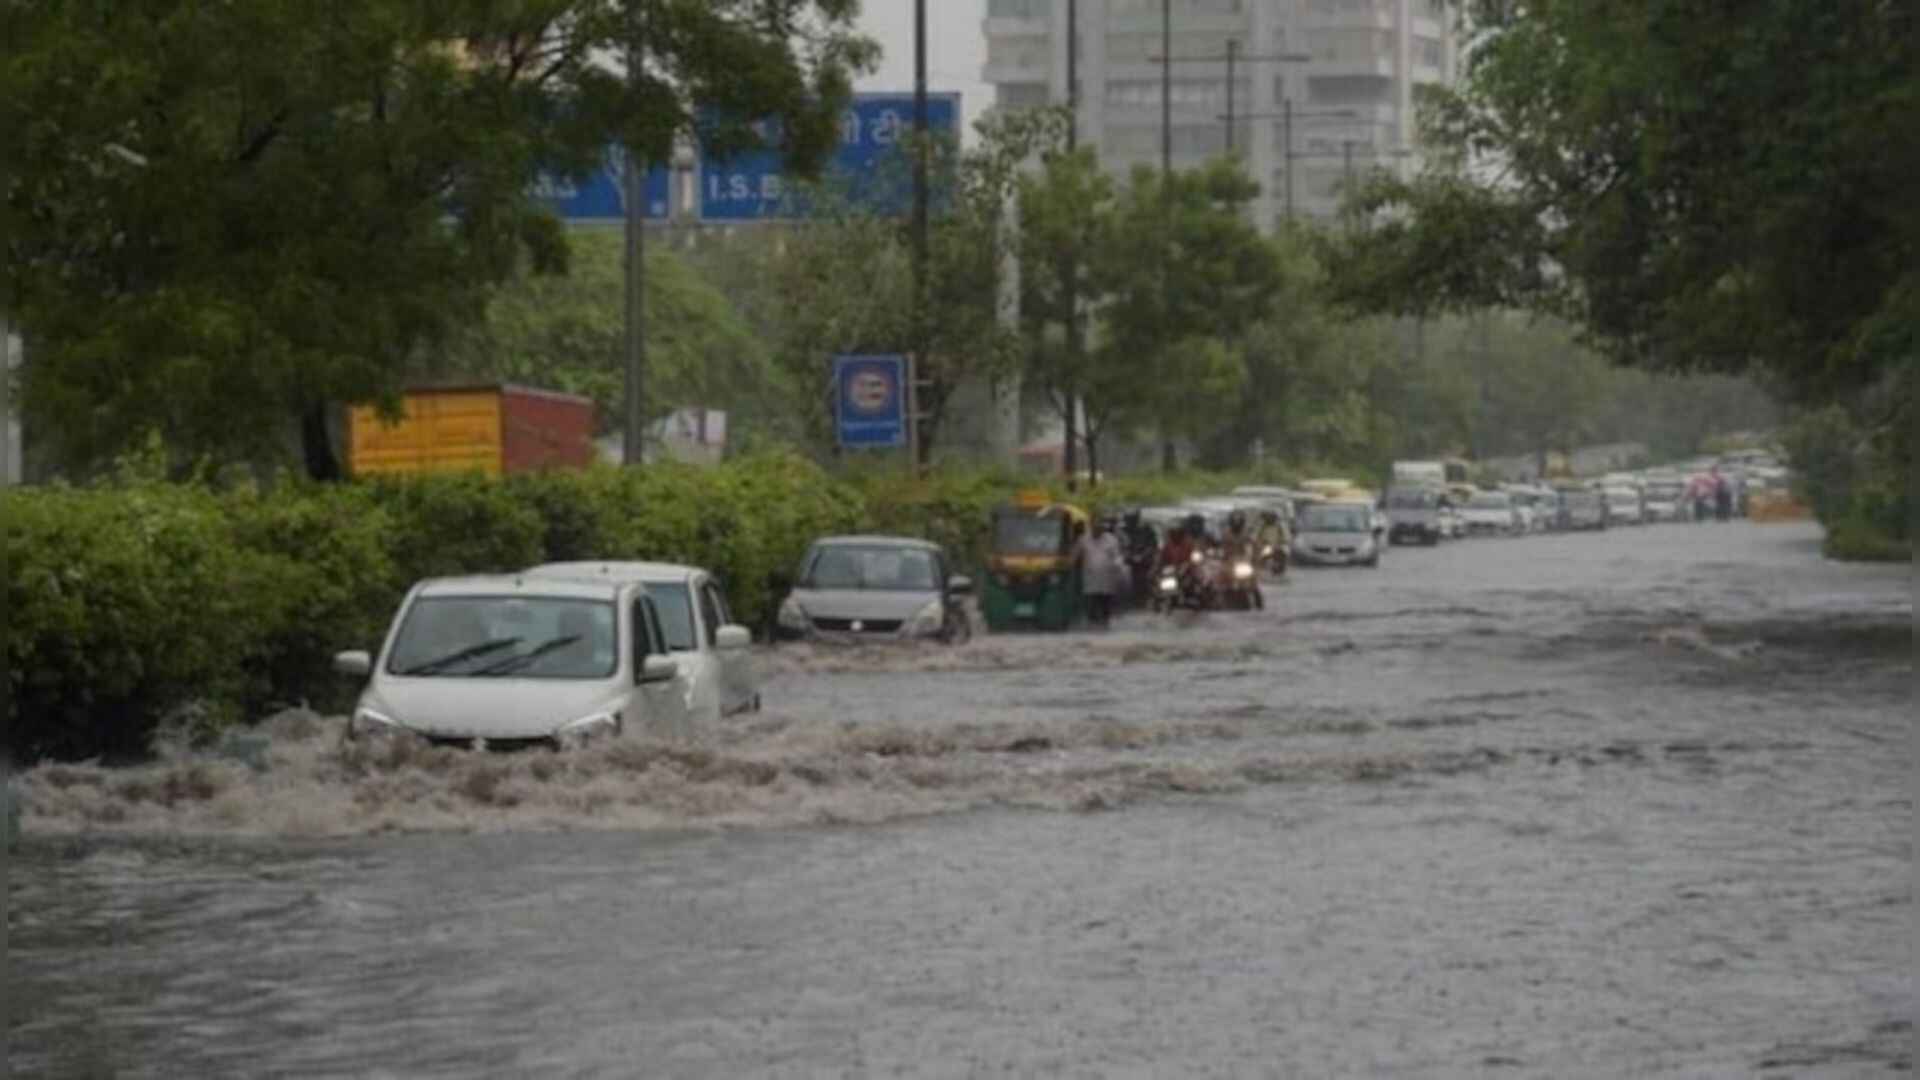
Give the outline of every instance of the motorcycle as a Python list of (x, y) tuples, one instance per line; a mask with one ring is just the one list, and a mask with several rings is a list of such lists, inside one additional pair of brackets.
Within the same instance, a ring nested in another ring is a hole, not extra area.
[(1195, 551), (1186, 565), (1163, 565), (1156, 576), (1153, 602), (1155, 611), (1169, 613), (1183, 608), (1195, 611), (1206, 611), (1215, 607), (1215, 592), (1212, 577), (1208, 570), (1206, 557), (1199, 551)]
[(1254, 562), (1251, 557), (1243, 555), (1223, 565), (1222, 581), (1219, 589), (1224, 607), (1234, 610), (1254, 610), (1263, 609), (1264, 603)]
[(1262, 544), (1259, 556), (1259, 564), (1275, 577), (1283, 577), (1287, 572), (1289, 561), (1287, 545), (1283, 543), (1269, 542)]

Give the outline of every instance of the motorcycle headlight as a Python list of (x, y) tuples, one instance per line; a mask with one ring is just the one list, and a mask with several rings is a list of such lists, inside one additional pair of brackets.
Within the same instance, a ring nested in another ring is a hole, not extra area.
[(1173, 593), (1177, 591), (1178, 587), (1178, 583), (1176, 577), (1171, 574), (1166, 574), (1161, 577), (1159, 583), (1159, 590), (1163, 593)]
[(355, 710), (350, 720), (347, 733), (348, 738), (403, 736), (413, 734), (410, 730), (393, 718), (373, 708), (362, 706)]
[(1243, 561), (1237, 561), (1233, 567), (1233, 575), (1236, 580), (1244, 580), (1251, 579), (1255, 573), (1252, 566), (1249, 562)]
[(930, 636), (938, 633), (945, 623), (945, 609), (941, 600), (935, 600), (930, 602), (917, 612), (908, 627), (909, 636)]
[(778, 613), (778, 623), (782, 628), (792, 630), (806, 630), (809, 626), (809, 620), (804, 608), (790, 595), (781, 604)]
[(576, 748), (598, 739), (607, 738), (620, 733), (622, 726), (622, 718), (617, 712), (601, 711), (563, 724), (555, 731), (554, 739), (562, 748)]
[(1201, 552), (1197, 550), (1190, 555), (1190, 562), (1197, 565), (1203, 561), (1203, 556)]

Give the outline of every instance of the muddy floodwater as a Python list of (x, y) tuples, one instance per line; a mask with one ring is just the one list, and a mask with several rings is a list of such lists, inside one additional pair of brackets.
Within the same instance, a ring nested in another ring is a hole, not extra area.
[(1734, 523), (1478, 541), (1390, 552), (1382, 569), (1296, 571), (1259, 613), (1122, 620), (1107, 634), (977, 638), (954, 651), (779, 649), (761, 658), (767, 707), (685, 746), (632, 740), (575, 755), (338, 749), (336, 720), (287, 714), (259, 761), (176, 759), (129, 771), (53, 765), (20, 777), (26, 839), (9, 860), (6, 987), (11, 1065), (18, 1076), (743, 1076), (747, 1075), (1863, 1076), (1912, 1071), (1912, 569), (1826, 563), (1812, 527)]

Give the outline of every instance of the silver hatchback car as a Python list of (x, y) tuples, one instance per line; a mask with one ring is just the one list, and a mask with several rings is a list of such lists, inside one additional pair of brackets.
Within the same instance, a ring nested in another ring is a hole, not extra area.
[(969, 578), (952, 574), (949, 556), (937, 545), (923, 540), (886, 536), (837, 536), (818, 539), (808, 550), (778, 611), (775, 630), (777, 638), (839, 641), (926, 640), (959, 643), (971, 637), (971, 621), (965, 602), (973, 587)]

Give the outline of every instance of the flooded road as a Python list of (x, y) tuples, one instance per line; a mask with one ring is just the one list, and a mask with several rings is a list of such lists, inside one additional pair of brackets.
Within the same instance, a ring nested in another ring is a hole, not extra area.
[(1298, 571), (1260, 613), (1124, 620), (1109, 634), (977, 639), (950, 652), (781, 650), (764, 658), (767, 711), (734, 720), (694, 748), (635, 742), (573, 756), (338, 751), (330, 722), (285, 716), (266, 768), (183, 760), (125, 772), (52, 766), (25, 778), (27, 844), (9, 867), (9, 1048), (17, 1075), (221, 1076), (746, 1075), (1861, 1076), (1912, 1069), (1912, 571), (1824, 563), (1813, 528), (1737, 524), (1469, 542), (1390, 552), (1382, 569)]

